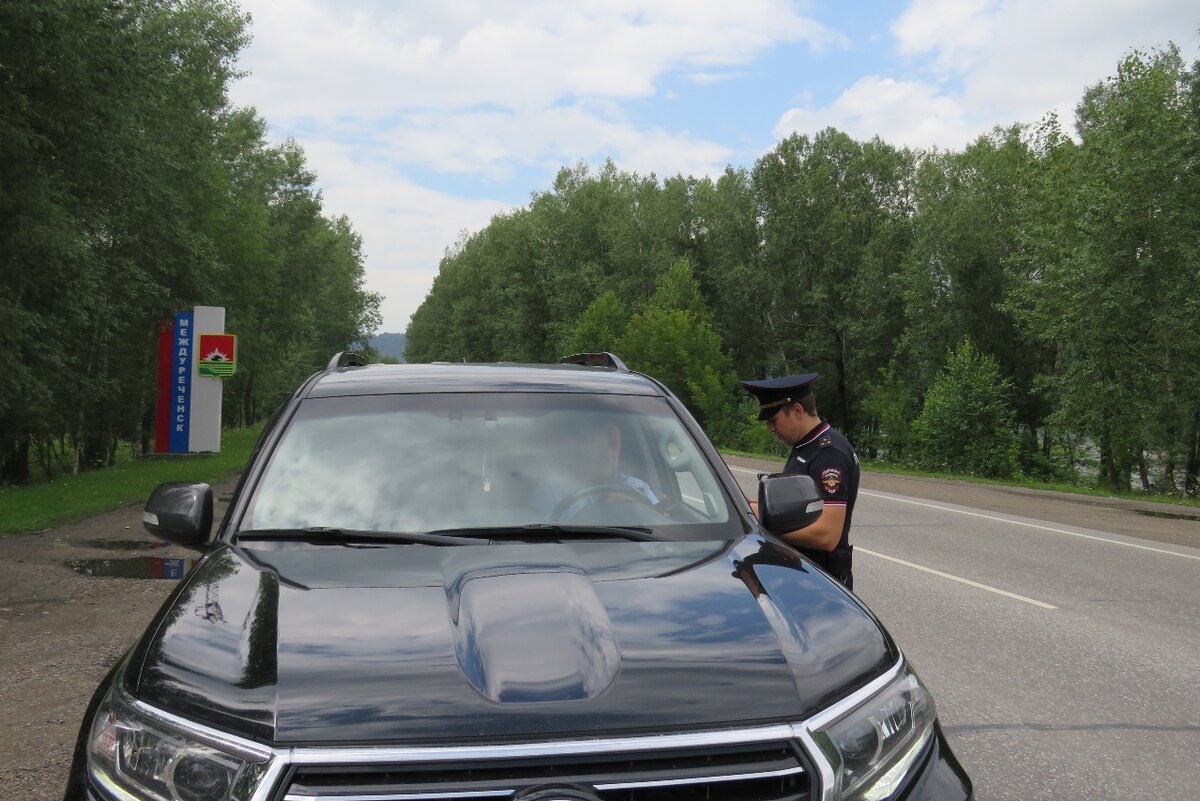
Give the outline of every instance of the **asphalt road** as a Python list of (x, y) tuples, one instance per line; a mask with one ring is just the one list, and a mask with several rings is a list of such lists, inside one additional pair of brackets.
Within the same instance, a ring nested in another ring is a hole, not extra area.
[[(934, 694), (946, 733), (983, 801), (1089, 801), (1137, 799), (1192, 801), (1200, 797), (1200, 519), (1194, 510), (866, 474), (854, 515), (856, 592), (888, 628)], [(744, 490), (754, 492), (756, 470), (778, 470), (778, 465), (731, 458), (729, 462)]]

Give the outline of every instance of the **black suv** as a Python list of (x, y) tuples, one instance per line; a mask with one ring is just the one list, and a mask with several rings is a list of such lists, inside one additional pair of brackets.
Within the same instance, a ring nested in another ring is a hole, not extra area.
[(67, 798), (175, 801), (776, 801), (970, 799), (971, 784), (943, 739), (932, 699), (882, 626), (854, 596), (765, 530), (795, 530), (821, 514), (820, 494), (807, 476), (764, 476), (759, 483), (761, 525), (722, 460), (685, 408), (662, 384), (607, 358), (609, 366), (456, 364), (341, 366), (336, 360), (306, 382), (267, 427), (212, 540), (213, 497), (208, 485), (171, 483), (158, 487), (145, 507), (145, 524), (156, 536), (205, 551), (142, 637), (97, 690), (81, 731)]

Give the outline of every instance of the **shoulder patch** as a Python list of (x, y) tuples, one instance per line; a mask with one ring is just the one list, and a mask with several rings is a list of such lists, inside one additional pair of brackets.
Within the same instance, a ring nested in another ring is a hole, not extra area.
[(823, 448), (832, 445), (832, 440), (828, 437), (826, 437), (821, 439), (818, 446)]
[(840, 489), (843, 479), (841, 470), (835, 467), (831, 467), (821, 471), (820, 482), (826, 492), (831, 495), (835, 493)]

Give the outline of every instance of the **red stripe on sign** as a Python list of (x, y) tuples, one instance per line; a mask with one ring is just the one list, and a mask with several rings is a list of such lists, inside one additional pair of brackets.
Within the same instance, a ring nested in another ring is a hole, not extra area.
[(156, 386), (155, 427), (155, 453), (166, 453), (170, 451), (170, 423), (172, 396), (174, 324), (172, 320), (162, 320), (159, 324), (158, 363)]

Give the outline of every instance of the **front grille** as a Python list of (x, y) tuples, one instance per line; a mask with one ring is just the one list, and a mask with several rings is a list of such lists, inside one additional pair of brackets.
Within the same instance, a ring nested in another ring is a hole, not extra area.
[(370, 765), (302, 765), (292, 773), (285, 801), (504, 801), (535, 787), (568, 785), (581, 788), (604, 801), (809, 801), (809, 780), (792, 741), (662, 749), (615, 753), (562, 754), (557, 752), (513, 758)]

